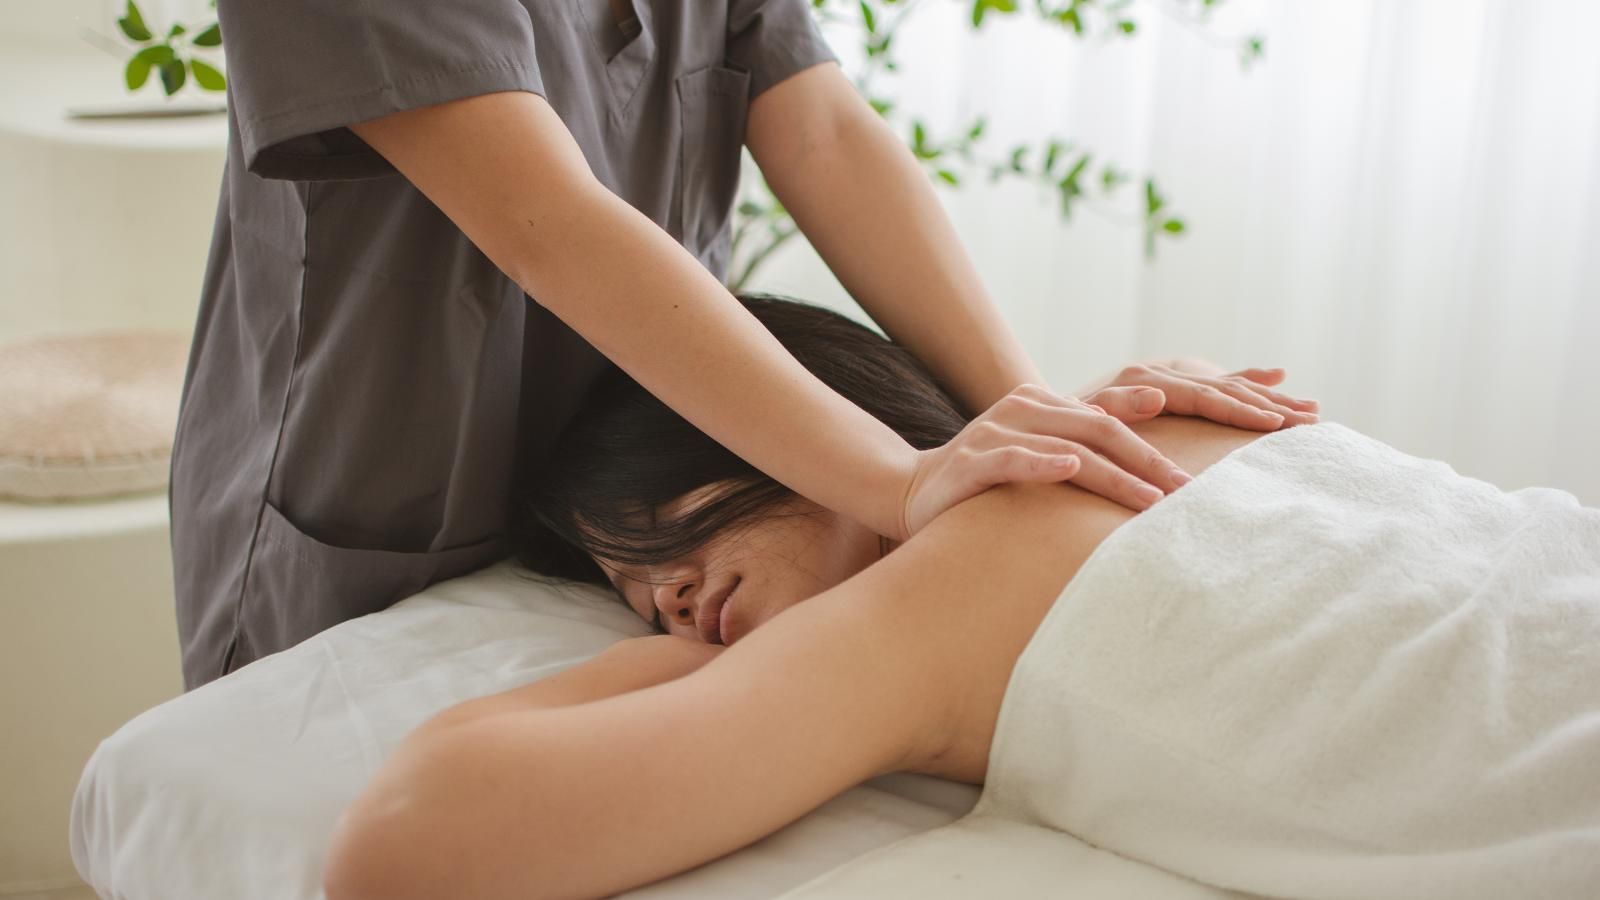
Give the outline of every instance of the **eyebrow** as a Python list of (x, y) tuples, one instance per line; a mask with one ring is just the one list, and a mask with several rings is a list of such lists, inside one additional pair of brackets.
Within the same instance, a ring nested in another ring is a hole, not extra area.
[[(620, 585), (618, 579), (608, 567), (602, 567), (608, 581), (626, 606), (637, 615), (639, 614), (629, 601), (625, 592)], [(660, 619), (660, 609), (653, 609), (652, 616), (642, 616), (653, 629), (660, 633), (668, 633)], [(653, 608), (655, 604), (648, 604)]]
[(608, 569), (605, 570), (607, 579), (615, 592), (623, 599), (624, 603), (632, 609), (631, 604), (627, 603), (627, 597), (619, 582), (617, 577)]

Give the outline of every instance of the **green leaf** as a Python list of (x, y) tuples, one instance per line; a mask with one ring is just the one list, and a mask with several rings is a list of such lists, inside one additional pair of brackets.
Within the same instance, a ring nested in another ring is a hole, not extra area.
[(180, 23), (174, 23), (167, 35), (168, 39), (179, 36), (185, 33), (187, 29)]
[(195, 46), (208, 47), (219, 46), (223, 41), (218, 23), (213, 23), (202, 31), (191, 40)]
[(1047, 146), (1046, 152), (1042, 166), (1043, 172), (1047, 175), (1051, 174), (1063, 146), (1058, 140), (1051, 140)]
[(1072, 211), (1072, 204), (1078, 193), (1074, 186), (1070, 186), (1065, 180), (1059, 184), (1059, 197), (1061, 205), (1061, 215), (1064, 220), (1070, 220)]
[(1137, 29), (1137, 22), (1130, 20), (1122, 20), (1117, 23), (1117, 26), (1122, 33), (1127, 35), (1131, 35), (1135, 33)]
[(210, 91), (224, 91), (226, 87), (226, 81), (224, 75), (217, 69), (199, 59), (190, 59), (189, 65), (196, 82), (202, 89)]
[(1164, 200), (1159, 194), (1152, 179), (1145, 179), (1147, 210), (1147, 216), (1153, 217), (1164, 205)]
[(920, 159), (925, 160), (936, 159), (943, 154), (943, 150), (928, 145), (925, 127), (919, 119), (913, 122), (913, 142), (912, 149), (915, 156)]
[(974, 28), (980, 28), (987, 12), (992, 11), (999, 13), (1011, 13), (1017, 10), (1017, 0), (974, 0), (972, 12), (972, 23)]
[(142, 14), (133, 0), (128, 0), (125, 14), (123, 18), (117, 20), (117, 24), (128, 38), (135, 41), (144, 41), (151, 40), (153, 36), (143, 19)]
[(940, 169), (935, 173), (940, 179), (953, 186), (958, 186), (960, 182), (956, 173), (948, 169)]
[(887, 116), (894, 107), (893, 101), (875, 98), (869, 100), (870, 106), (881, 116)]
[(1162, 223), (1162, 228), (1167, 232), (1173, 234), (1179, 234), (1183, 233), (1185, 226), (1183, 221), (1178, 219), (1169, 219)]
[(160, 66), (159, 71), (164, 91), (168, 96), (172, 96), (182, 88), (187, 78), (187, 70), (181, 61), (174, 60)]
[(1078, 190), (1077, 181), (1081, 174), (1087, 167), (1092, 159), (1092, 154), (1085, 153), (1069, 171), (1063, 178), (1063, 183), (1071, 183), (1076, 193)]
[(166, 44), (158, 44), (144, 48), (134, 55), (133, 59), (138, 60), (148, 65), (157, 66), (162, 66), (174, 61), (176, 57), (175, 52), (171, 46)]
[(1024, 171), (1024, 159), (1029, 148), (1025, 145), (1021, 145), (1014, 148), (1011, 154), (1010, 161), (1010, 169), (1014, 172), (1020, 173)]
[(739, 215), (746, 217), (756, 217), (761, 215), (763, 211), (762, 207), (755, 203), (747, 200), (738, 204), (737, 211)]
[(874, 14), (872, 9), (866, 0), (859, 0), (859, 6), (864, 24), (868, 33), (876, 33), (876, 23)]
[(967, 133), (968, 140), (975, 141), (979, 139), (983, 134), (986, 127), (986, 119), (980, 116), (971, 127)]
[(150, 63), (135, 56), (130, 59), (125, 70), (125, 81), (129, 91), (136, 91), (147, 81), (151, 67)]

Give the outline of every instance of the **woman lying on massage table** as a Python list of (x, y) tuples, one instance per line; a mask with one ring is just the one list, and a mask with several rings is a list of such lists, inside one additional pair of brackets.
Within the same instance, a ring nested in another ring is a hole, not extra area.
[[(462, 704), (435, 717), (407, 739), (342, 818), (330, 848), (325, 879), (329, 899), (581, 897), (608, 895), (680, 872), (753, 843), (864, 780), (900, 770), (983, 784), (1002, 703), (1014, 666), (1058, 598), (1096, 548), (1138, 513), (1069, 484), (1008, 484), (952, 507), (899, 547), (771, 482), (710, 441), (624, 376), (599, 389), (565, 438), (542, 493), (526, 497), (520, 556), (537, 572), (611, 584), (629, 605), (667, 634), (621, 641), (589, 662), (526, 687)], [(899, 348), (833, 312), (780, 300), (747, 297), (746, 304), (809, 370), (920, 447), (942, 445), (967, 424), (930, 378)], [(1134, 431), (1194, 476), (1263, 435), (1194, 418), (1168, 416), (1137, 423)], [(1294, 568), (1301, 560), (1280, 557), (1261, 565)]]

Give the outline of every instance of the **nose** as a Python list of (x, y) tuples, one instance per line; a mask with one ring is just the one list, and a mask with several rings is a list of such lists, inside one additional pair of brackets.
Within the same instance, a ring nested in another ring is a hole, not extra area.
[(653, 585), (653, 603), (660, 612), (663, 623), (674, 622), (682, 626), (687, 626), (699, 634), (697, 624), (697, 608), (701, 585), (698, 579), (685, 577), (668, 579), (662, 583)]

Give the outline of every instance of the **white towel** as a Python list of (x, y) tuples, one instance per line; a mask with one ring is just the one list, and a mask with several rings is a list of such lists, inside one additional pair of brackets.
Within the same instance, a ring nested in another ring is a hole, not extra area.
[[(1002, 705), (983, 795), (968, 819), (994, 819), (1053, 830), (1063, 854), (1084, 842), (1206, 885), (1281, 898), (1590, 899), (1600, 897), (1600, 514), (1563, 491), (1537, 487), (1509, 493), (1331, 423), (1275, 432), (1233, 453), (1108, 537), (1064, 590), (1018, 661)], [(963, 852), (989, 855), (981, 841), (947, 838), (982, 830), (966, 819), (871, 854), (786, 895), (791, 898), (858, 896), (862, 885), (928, 870), (960, 871)], [(1030, 887), (1009, 896), (1069, 896), (1052, 842), (1037, 842), (1009, 864)], [(920, 897), (968, 896), (984, 885), (964, 879), (925, 884)]]

